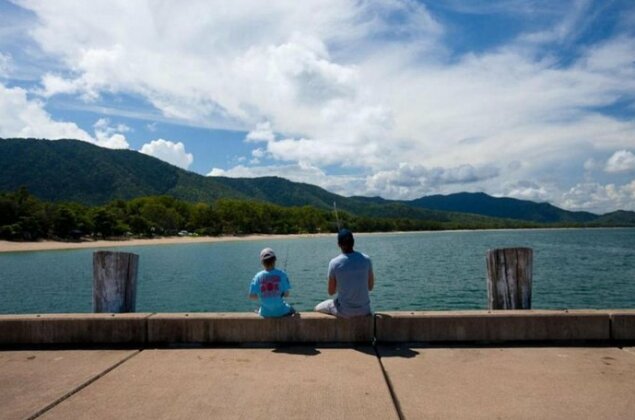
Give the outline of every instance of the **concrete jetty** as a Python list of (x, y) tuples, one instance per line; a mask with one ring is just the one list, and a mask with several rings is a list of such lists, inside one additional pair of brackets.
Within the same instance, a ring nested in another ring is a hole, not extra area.
[(273, 320), (261, 319), (254, 314), (70, 314), (0, 315), (0, 419), (48, 418), (53, 419), (99, 419), (122, 418), (148, 419), (271, 418), (312, 418), (383, 419), (451, 418), (632, 419), (635, 412), (635, 310), (607, 311), (532, 311), (390, 312), (353, 320), (342, 320), (320, 314), (302, 313), (297, 317)]
[(275, 319), (263, 319), (254, 313), (173, 313), (74, 314), (0, 315), (0, 346), (47, 345), (125, 345), (152, 346), (182, 343), (210, 344), (293, 343), (322, 343), (357, 344), (418, 342), (431, 343), (482, 343), (589, 342), (618, 343), (635, 339), (635, 310), (507, 310), (503, 311), (476, 311), (378, 312), (372, 316), (349, 319), (339, 319), (319, 313), (300, 313), (295, 316)]

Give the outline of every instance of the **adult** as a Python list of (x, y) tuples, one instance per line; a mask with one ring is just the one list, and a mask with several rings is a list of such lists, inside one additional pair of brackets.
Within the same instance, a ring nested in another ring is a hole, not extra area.
[(316, 305), (314, 311), (346, 318), (369, 315), (371, 311), (369, 291), (374, 288), (374, 276), (371, 259), (367, 255), (353, 250), (354, 238), (352, 232), (347, 229), (341, 229), (338, 234), (338, 245), (342, 253), (331, 260), (328, 269), (328, 295), (338, 294), (334, 299), (328, 299)]

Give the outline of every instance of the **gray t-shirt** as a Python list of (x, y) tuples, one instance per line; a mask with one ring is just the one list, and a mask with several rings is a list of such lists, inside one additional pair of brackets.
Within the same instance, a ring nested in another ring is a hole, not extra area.
[(370, 300), (368, 286), (369, 273), (372, 273), (372, 264), (370, 258), (364, 254), (355, 251), (348, 254), (341, 254), (330, 261), (329, 265), (328, 274), (329, 278), (334, 277), (337, 283), (337, 296), (335, 303), (339, 315), (346, 317), (366, 315), (371, 314)]

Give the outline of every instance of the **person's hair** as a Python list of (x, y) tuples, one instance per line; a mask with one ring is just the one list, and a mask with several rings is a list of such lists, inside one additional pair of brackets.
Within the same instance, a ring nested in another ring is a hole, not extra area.
[(262, 259), (262, 264), (268, 266), (274, 264), (276, 261), (276, 257), (274, 256), (263, 260)]
[(354, 247), (354, 238), (351, 233), (351, 235), (346, 235), (339, 238), (338, 239), (338, 244), (342, 246)]

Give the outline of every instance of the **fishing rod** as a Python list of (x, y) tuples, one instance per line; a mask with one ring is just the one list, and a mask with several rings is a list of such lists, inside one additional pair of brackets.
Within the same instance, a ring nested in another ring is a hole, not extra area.
[(283, 264), (283, 269), (286, 273), (287, 269), (287, 264), (289, 253), (289, 248), (288, 243), (285, 249), (285, 258)]
[(335, 213), (338, 230), (338, 233), (341, 229), (341, 226), (336, 205), (336, 204), (335, 200), (333, 203), (334, 213)]
[[(288, 276), (287, 269), (287, 264), (289, 253), (289, 245), (287, 244), (285, 248), (285, 256), (283, 264), (283, 270)], [(285, 292), (281, 293), (281, 297), (284, 298), (284, 293)]]

